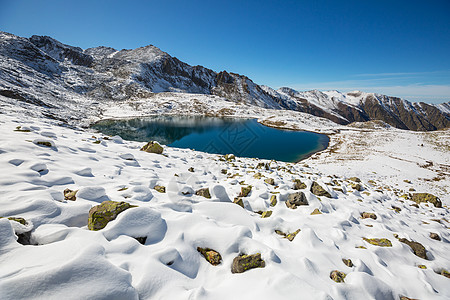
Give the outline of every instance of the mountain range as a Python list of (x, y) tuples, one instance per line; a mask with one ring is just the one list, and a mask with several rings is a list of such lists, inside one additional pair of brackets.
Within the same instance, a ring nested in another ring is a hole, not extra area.
[(273, 109), (300, 111), (328, 119), (342, 125), (373, 120), (381, 120), (397, 128), (422, 131), (429, 131), (450, 127), (450, 102), (435, 105), (422, 102), (414, 103), (395, 97), (358, 91), (346, 93), (335, 91), (299, 91), (286, 87), (275, 90), (267, 86), (256, 84), (246, 76), (225, 71), (217, 72), (202, 66), (191, 66), (151, 45), (129, 50), (118, 50), (104, 46), (86, 49), (66, 45), (48, 36), (33, 36), (29, 38), (20, 37), (6, 32), (0, 32), (0, 95), (51, 110), (56, 110), (69, 105), (75, 110), (83, 104), (83, 100), (89, 99), (91, 103), (110, 101), (122, 101), (151, 98), (154, 93), (166, 92), (191, 93), (220, 96), (233, 102)]

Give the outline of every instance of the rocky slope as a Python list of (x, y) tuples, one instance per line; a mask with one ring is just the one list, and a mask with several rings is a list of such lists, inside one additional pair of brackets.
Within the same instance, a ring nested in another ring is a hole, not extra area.
[(397, 128), (415, 130), (435, 130), (450, 126), (449, 104), (433, 105), (422, 103), (412, 103), (403, 99), (370, 93), (355, 92), (343, 94), (335, 91), (325, 92), (315, 91), (299, 92), (289, 88), (274, 90), (269, 87), (255, 84), (252, 80), (245, 76), (225, 71), (219, 73), (201, 66), (191, 66), (151, 45), (131, 50), (117, 50), (106, 47), (83, 49), (66, 45), (46, 36), (20, 37), (0, 31), (0, 95), (42, 107), (47, 115), (55, 116), (60, 108), (70, 106), (73, 113), (70, 118), (82, 118), (84, 114), (80, 111), (95, 110), (98, 103), (112, 101), (135, 101), (141, 99), (150, 99), (154, 93), (167, 92), (193, 93), (219, 96), (236, 103), (243, 103), (264, 108), (294, 110), (326, 118), (340, 124), (373, 120), (381, 120)]

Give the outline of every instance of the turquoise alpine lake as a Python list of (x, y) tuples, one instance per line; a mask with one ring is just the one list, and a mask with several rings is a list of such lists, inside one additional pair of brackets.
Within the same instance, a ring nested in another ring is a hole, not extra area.
[(189, 116), (156, 116), (128, 119), (112, 119), (99, 121), (91, 127), (110, 136), (118, 135), (125, 140), (144, 142), (153, 140), (172, 147), (187, 148), (214, 154), (234, 154), (239, 157), (246, 157), (275, 160), (287, 162), (297, 162), (316, 152), (324, 149), (328, 146), (329, 140), (328, 136), (321, 134), (305, 131), (298, 131), (284, 130), (268, 127), (258, 123), (256, 119), (247, 119)]

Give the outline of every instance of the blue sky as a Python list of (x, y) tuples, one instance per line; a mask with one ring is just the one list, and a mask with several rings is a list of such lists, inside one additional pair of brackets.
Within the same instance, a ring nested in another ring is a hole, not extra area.
[(450, 0), (414, 1), (393, 0), (355, 1), (351, 0), (267, 1), (114, 1), (62, 1), (0, 0), (0, 29), (20, 36), (49, 35), (64, 43), (85, 48), (103, 45), (121, 49), (128, 49), (152, 44), (185, 62), (194, 65), (202, 65), (217, 71), (225, 70), (246, 75), (258, 84), (263, 84), (276, 88), (287, 86), (300, 90), (318, 89), (323, 90), (337, 89), (341, 91), (360, 90), (398, 96), (414, 101), (418, 100), (437, 103), (450, 100)]

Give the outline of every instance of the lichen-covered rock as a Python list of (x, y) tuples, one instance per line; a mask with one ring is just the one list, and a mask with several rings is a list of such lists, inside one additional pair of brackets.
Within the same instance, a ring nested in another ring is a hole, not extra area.
[(287, 207), (292, 209), (296, 209), (298, 206), (303, 205), (308, 205), (308, 202), (304, 193), (302, 192), (295, 192), (297, 193), (292, 193), (288, 195), (288, 198), (286, 202), (285, 202)]
[(234, 203), (242, 207), (243, 209), (244, 207), (243, 199), (240, 197), (236, 197), (233, 202)]
[(425, 259), (427, 259), (425, 247), (421, 244), (419, 242), (411, 241), (410, 241), (405, 238), (399, 238), (398, 240), (403, 243), (408, 244), (406, 245), (410, 246), (413, 251), (414, 254), (419, 257)]
[(418, 299), (406, 297), (407, 296), (400, 296), (400, 300), (418, 300)]
[(239, 195), (239, 197), (247, 197), (250, 193), (252, 189), (252, 186), (251, 185), (246, 187), (241, 187), (241, 191)]
[(227, 161), (231, 161), (236, 159), (234, 158), (236, 158), (234, 154), (226, 154), (225, 156), (224, 154), (224, 159)]
[(264, 177), (261, 173), (257, 172), (259, 173), (256, 173), (253, 177), (256, 179), (262, 179), (260, 178)]
[(349, 180), (352, 181), (357, 182), (358, 183), (362, 181), (357, 177), (350, 177)]
[(441, 240), (440, 236), (436, 233), (430, 232), (430, 238), (438, 241), (442, 241)]
[(212, 198), (211, 197), (210, 193), (209, 188), (203, 188), (198, 190), (194, 193), (197, 195), (204, 197), (208, 199)]
[(20, 217), (8, 217), (8, 220), (14, 221), (19, 223), (25, 226), (29, 224), (28, 223), (24, 218)]
[(63, 191), (64, 197), (64, 199), (67, 200), (72, 201), (76, 201), (76, 192), (77, 194), (78, 190), (72, 190), (67, 188)]
[(417, 266), (421, 269), (426, 269), (428, 268), (424, 265), (419, 265)]
[(390, 240), (385, 238), (363, 238), (363, 240), (373, 245), (379, 246), (382, 247), (392, 247), (392, 244)]
[(351, 260), (352, 259), (342, 259), (343, 263), (347, 266), (349, 267), (353, 267), (354, 266)]
[(392, 209), (397, 213), (401, 212), (401, 208), (393, 205), (391, 205)]
[(307, 188), (306, 184), (301, 181), (302, 180), (296, 179), (295, 178), (294, 183), (293, 189), (296, 190), (305, 189)]
[(99, 205), (92, 207), (89, 212), (88, 225), (88, 229), (96, 231), (104, 228), (108, 223), (116, 218), (118, 214), (128, 209), (136, 206), (130, 204), (126, 202), (104, 201)]
[(272, 195), (270, 199), (270, 206), (274, 207), (277, 203), (277, 199), (276, 195)]
[(296, 235), (302, 230), (298, 229), (294, 232), (290, 233), (286, 235), (286, 237), (289, 241), (293, 241), (293, 240), (296, 236)]
[(354, 190), (359, 191), (363, 191), (364, 189), (364, 187), (359, 183), (355, 183), (357, 184), (352, 184), (351, 186)]
[(361, 215), (361, 216), (363, 219), (370, 218), (376, 220), (377, 218), (376, 214), (372, 212), (363, 212)]
[(440, 275), (444, 276), (448, 278), (450, 278), (450, 272), (446, 271), (448, 270), (442, 269), (440, 273)]
[(149, 153), (162, 154), (163, 152), (163, 148), (158, 142), (154, 141), (150, 141), (139, 150), (147, 152)]
[(222, 168), (221, 173), (226, 175), (228, 173), (227, 169), (223, 169)]
[(274, 179), (272, 178), (268, 178), (264, 180), (264, 182), (270, 185), (274, 185), (275, 183)]
[(324, 196), (330, 198), (332, 198), (329, 192), (328, 192), (321, 186), (316, 182), (313, 182), (313, 183), (310, 190), (314, 195), (319, 196)]
[(166, 188), (164, 186), (157, 185), (153, 187), (155, 188), (154, 189), (160, 193), (164, 193), (166, 192)]
[(257, 254), (249, 255), (245, 255), (245, 254), (235, 257), (232, 264), (231, 272), (234, 273), (242, 273), (248, 270), (255, 268), (261, 268), (265, 267), (265, 261), (261, 258), (261, 254), (259, 253), (255, 253)]
[(31, 235), (32, 225), (29, 224), (24, 218), (20, 217), (9, 217), (6, 219), (22, 224), (17, 226), (13, 226), (14, 230), (14, 231), (17, 236), (18, 237), (17, 242), (23, 245), (30, 245), (31, 243)]
[(271, 216), (272, 215), (272, 211), (268, 210), (270, 211), (265, 211), (261, 214), (261, 218), (267, 218)]
[(332, 270), (330, 274), (330, 278), (334, 281), (338, 283), (343, 283), (346, 276), (346, 274), (337, 270)]
[(215, 266), (220, 264), (222, 260), (220, 253), (214, 250), (209, 248), (205, 248), (197, 247), (197, 251), (201, 253), (204, 258), (212, 265)]
[(418, 204), (424, 202), (428, 202), (432, 203), (435, 207), (440, 208), (442, 207), (442, 203), (439, 198), (431, 194), (427, 193), (414, 193), (412, 196), (411, 200), (417, 203)]
[(311, 214), (312, 215), (318, 215), (323, 213), (317, 208), (315, 209), (314, 210)]

